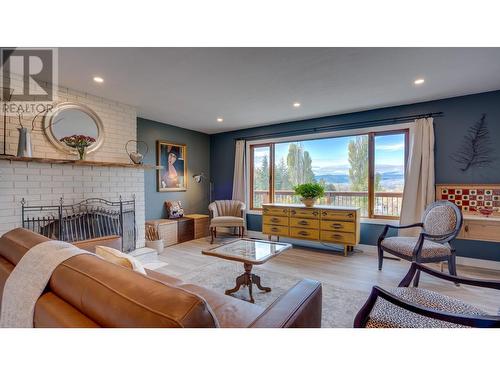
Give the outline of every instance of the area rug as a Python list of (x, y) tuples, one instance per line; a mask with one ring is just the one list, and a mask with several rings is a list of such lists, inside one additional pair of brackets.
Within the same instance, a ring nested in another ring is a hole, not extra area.
[[(368, 293), (340, 288), (326, 283), (322, 283), (323, 298), (322, 327), (333, 328), (352, 328), (354, 317), (368, 297)], [(198, 284), (223, 293), (227, 289), (234, 287), (236, 277), (243, 273), (243, 267), (241, 263), (219, 260), (182, 275), (181, 278), (184, 282)], [(260, 267), (254, 267), (254, 273), (260, 276), (262, 285), (271, 287), (272, 291), (268, 293), (263, 292), (254, 287), (253, 292), (255, 303), (263, 307), (267, 307), (279, 297), (296, 284), (301, 279), (280, 273), (267, 270)], [(232, 295), (235, 299), (248, 300), (248, 288), (244, 288)]]

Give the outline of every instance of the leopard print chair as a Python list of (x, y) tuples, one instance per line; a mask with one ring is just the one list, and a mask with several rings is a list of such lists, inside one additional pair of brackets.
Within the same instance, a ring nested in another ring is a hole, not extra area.
[[(450, 275), (457, 275), (456, 270), (456, 258), (455, 251), (450, 242), (457, 236), (461, 229), (463, 221), (461, 210), (454, 204), (448, 201), (436, 201), (428, 206), (422, 218), (422, 222), (403, 226), (386, 225), (378, 240), (378, 266), (381, 271), (385, 252), (406, 260), (421, 263), (431, 263), (447, 261)], [(387, 237), (388, 230), (391, 228), (397, 229), (410, 228), (413, 227), (422, 227), (419, 237)], [(418, 272), (414, 282), (414, 286), (418, 286), (420, 272)]]
[(368, 299), (356, 316), (354, 323), (354, 328), (459, 328), (474, 327), (478, 328), (495, 327), (500, 327), (500, 315), (491, 315), (472, 305), (455, 298), (443, 295), (430, 290), (409, 286), (416, 273), (421, 271), (435, 277), (456, 283), (500, 290), (500, 282), (498, 281), (463, 278), (439, 272), (423, 265), (413, 262), (409, 271), (398, 287), (386, 290), (374, 285)]

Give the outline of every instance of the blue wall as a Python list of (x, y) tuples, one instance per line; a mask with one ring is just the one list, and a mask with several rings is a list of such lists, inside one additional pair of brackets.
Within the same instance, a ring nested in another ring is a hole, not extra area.
[(207, 213), (209, 201), (209, 187), (206, 180), (199, 184), (194, 181), (190, 176), (203, 172), (208, 177), (209, 171), (210, 137), (206, 134), (189, 130), (141, 118), (137, 118), (137, 136), (138, 140), (145, 141), (149, 147), (149, 151), (144, 160), (145, 164), (156, 165), (156, 140), (165, 140), (187, 145), (187, 152), (188, 184), (187, 191), (183, 192), (157, 192), (157, 178), (156, 171), (151, 169), (145, 169), (145, 210), (146, 220), (150, 219), (165, 218), (164, 200), (179, 200), (181, 201), (186, 213)]
[[(439, 100), (353, 113), (285, 123), (211, 135), (211, 154), (210, 161), (212, 181), (214, 182), (214, 199), (231, 199), (234, 162), (234, 143), (236, 139), (254, 136), (265, 136), (274, 132), (311, 130), (316, 127), (327, 126), (336, 126), (340, 128), (342, 124), (434, 112), (443, 112), (444, 116), (435, 118), (435, 158), (436, 183), (500, 183), (500, 150), (498, 146), (500, 139), (500, 91), (491, 92)], [(486, 113), (489, 128), (494, 146), (494, 163), (488, 168), (461, 172), (456, 164), (450, 157), (460, 146), (468, 127), (478, 120), (482, 113)], [(467, 241), (461, 240), (455, 242), (458, 255), (485, 259), (500, 260), (500, 244), (476, 241)], [(383, 225), (363, 224), (361, 230), (361, 243), (374, 245)], [(249, 230), (261, 231), (261, 217), (257, 215), (247, 215)]]

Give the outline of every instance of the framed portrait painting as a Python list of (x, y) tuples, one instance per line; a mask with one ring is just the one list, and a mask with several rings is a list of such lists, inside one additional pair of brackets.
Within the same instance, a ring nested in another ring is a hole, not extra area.
[(187, 150), (185, 144), (178, 144), (167, 141), (157, 140), (157, 165), (163, 167), (157, 170), (157, 189), (159, 192), (178, 191), (183, 191), (187, 190), (187, 161), (186, 156)]

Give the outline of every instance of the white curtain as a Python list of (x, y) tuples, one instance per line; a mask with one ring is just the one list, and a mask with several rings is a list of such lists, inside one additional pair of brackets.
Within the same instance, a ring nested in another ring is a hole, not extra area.
[[(433, 118), (425, 118), (415, 120), (415, 124), (410, 130), (410, 142), (409, 153), (405, 177), (405, 184), (403, 193), (401, 214), (400, 217), (400, 224), (403, 225), (420, 222), (424, 211), (428, 204), (434, 202), (435, 198), (434, 142), (434, 135)], [(410, 236), (418, 235), (420, 228), (409, 229), (401, 230), (399, 235)]]
[(242, 201), (240, 202), (245, 202), (246, 198), (246, 187), (245, 148), (245, 140), (236, 140), (235, 155), (234, 169), (233, 184), (232, 199)]

